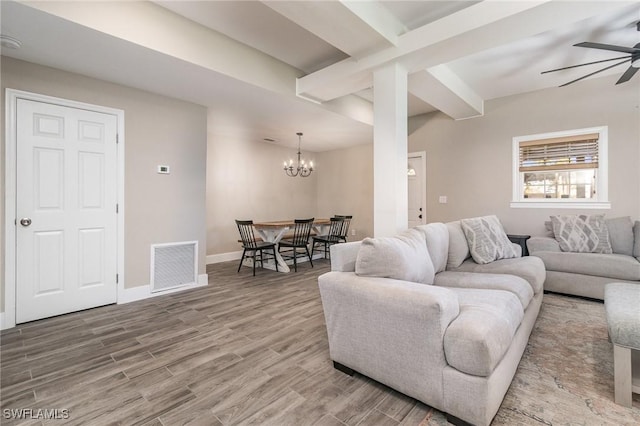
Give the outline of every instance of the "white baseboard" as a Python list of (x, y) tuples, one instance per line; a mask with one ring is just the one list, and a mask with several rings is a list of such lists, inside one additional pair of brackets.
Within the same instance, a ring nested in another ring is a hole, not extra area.
[(210, 255), (206, 256), (206, 264), (213, 264), (218, 263), (235, 260), (239, 260), (242, 256), (242, 251), (235, 251), (237, 252), (232, 252)]
[(124, 291), (118, 294), (118, 304), (123, 304), (158, 296), (169, 294), (200, 287), (208, 285), (208, 274), (202, 274), (198, 276), (198, 282), (180, 287), (159, 292), (151, 292), (151, 285), (144, 285), (125, 289)]
[[(118, 297), (117, 304), (123, 304), (158, 296), (183, 291), (208, 285), (208, 274), (202, 274), (198, 276), (198, 282), (196, 283), (177, 288), (171, 289), (165, 291), (152, 293), (150, 285), (144, 285), (131, 288), (128, 288), (118, 292)], [(3, 330), (15, 327), (16, 323), (7, 323), (6, 321), (5, 312), (0, 312), (0, 330)]]

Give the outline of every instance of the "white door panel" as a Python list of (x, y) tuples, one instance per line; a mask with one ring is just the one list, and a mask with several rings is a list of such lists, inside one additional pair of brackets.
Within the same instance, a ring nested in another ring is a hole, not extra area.
[[(18, 219), (16, 234), (17, 263), (16, 268), (16, 322), (24, 322), (116, 302), (117, 244), (117, 150), (116, 141), (117, 119), (114, 115), (21, 99), (17, 103), (17, 181), (16, 211)], [(32, 222), (25, 226), (19, 222), (24, 218)]]
[(408, 157), (408, 167), (412, 172), (408, 174), (408, 226), (411, 228), (426, 223), (426, 216), (425, 212), (426, 208), (425, 193), (425, 184), (426, 186), (425, 171), (423, 165), (423, 159), (420, 155), (419, 157)]

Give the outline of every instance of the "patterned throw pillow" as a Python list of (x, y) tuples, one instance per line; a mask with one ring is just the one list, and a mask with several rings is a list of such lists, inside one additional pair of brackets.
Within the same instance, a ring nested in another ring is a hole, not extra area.
[(604, 215), (559, 215), (550, 217), (553, 225), (553, 229), (555, 238), (558, 242), (562, 251), (569, 252), (594, 253), (612, 253), (612, 248), (610, 243), (608, 229), (604, 219)]
[(496, 215), (482, 217), (463, 219), (460, 222), (466, 238), (472, 257), (476, 263), (483, 264), (489, 263), (501, 259), (512, 258), (519, 257), (511, 242), (508, 238)]

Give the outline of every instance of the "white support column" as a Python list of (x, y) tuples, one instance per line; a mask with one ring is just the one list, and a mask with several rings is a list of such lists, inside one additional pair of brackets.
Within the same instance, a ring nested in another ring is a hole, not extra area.
[(390, 236), (408, 228), (408, 190), (407, 169), (408, 153), (407, 132), (407, 71), (401, 64), (392, 63), (374, 72), (374, 236)]

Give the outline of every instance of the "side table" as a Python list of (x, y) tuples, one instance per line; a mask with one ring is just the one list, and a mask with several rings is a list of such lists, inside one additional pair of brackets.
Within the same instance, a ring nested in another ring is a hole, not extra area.
[(511, 242), (520, 245), (522, 249), (522, 256), (528, 256), (529, 254), (526, 242), (526, 241), (532, 236), (528, 235), (508, 234), (507, 236)]

